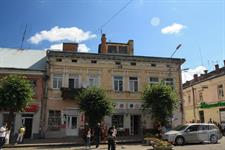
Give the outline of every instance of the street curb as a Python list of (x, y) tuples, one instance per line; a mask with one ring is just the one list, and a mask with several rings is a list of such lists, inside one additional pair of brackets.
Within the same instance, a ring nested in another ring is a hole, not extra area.
[[(4, 148), (15, 148), (30, 147), (62, 147), (77, 146), (83, 146), (86, 144), (82, 143), (35, 143), (33, 144), (13, 144), (5, 145)], [(130, 143), (134, 144), (141, 143), (143, 142), (140, 140), (120, 140), (115, 143), (120, 144), (132, 144)], [(107, 142), (105, 141), (103, 142), (99, 143), (101, 144), (107, 144)]]

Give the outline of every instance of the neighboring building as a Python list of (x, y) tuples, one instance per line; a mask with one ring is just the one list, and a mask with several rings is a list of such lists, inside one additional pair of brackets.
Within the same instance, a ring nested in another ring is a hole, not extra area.
[[(168, 84), (172, 86), (176, 91), (180, 100), (182, 99), (181, 78), (181, 65), (186, 60), (182, 59), (155, 57), (133, 56), (133, 41), (131, 40), (127, 43), (118, 43), (106, 42), (106, 38), (103, 33), (102, 42), (99, 46), (99, 53), (83, 53), (77, 52), (78, 43), (64, 43), (63, 47), (63, 51), (47, 51), (47, 75), (49, 76), (47, 93), (48, 97), (47, 103), (46, 124), (46, 137), (54, 137), (75, 136), (79, 135), (79, 131), (84, 125), (85, 121), (84, 114), (80, 112), (79, 106), (77, 100), (74, 99), (74, 96), (80, 88), (85, 88), (89, 86), (100, 86), (104, 88), (115, 104), (116, 112), (111, 116), (106, 116), (103, 122), (107, 127), (114, 125), (129, 135), (140, 134), (143, 128), (152, 128), (151, 117), (142, 113), (141, 105), (142, 107), (141, 95), (144, 85), (151, 83), (157, 83), (163, 80)], [(181, 113), (179, 109), (175, 116), (174, 125), (181, 123)]]
[(215, 65), (215, 69), (211, 72), (207, 73), (206, 69), (205, 74), (201, 74), (199, 77), (196, 73), (194, 76), (194, 79), (183, 84), (183, 91), (184, 105), (185, 121), (188, 122), (194, 121), (197, 122), (208, 122), (211, 120), (217, 122), (225, 122), (225, 98), (224, 94), (225, 78), (225, 67), (219, 68), (219, 65)]
[[(0, 78), (6, 75), (15, 74), (26, 76), (28, 80), (30, 80), (33, 86), (34, 91), (35, 95), (33, 97), (33, 101), (31, 105), (26, 108), (24, 112), (16, 113), (14, 122), (14, 126), (11, 131), (15, 134), (18, 133), (18, 129), (24, 124), (26, 128), (25, 138), (37, 138), (39, 135), (43, 127), (43, 122), (45, 115), (43, 115), (44, 111), (43, 112), (43, 107), (46, 100), (44, 96), (45, 84), (46, 57), (46, 51), (32, 50), (23, 50), (4, 48), (0, 48)], [(8, 120), (8, 114), (7, 109), (2, 109), (0, 112), (0, 124)]]

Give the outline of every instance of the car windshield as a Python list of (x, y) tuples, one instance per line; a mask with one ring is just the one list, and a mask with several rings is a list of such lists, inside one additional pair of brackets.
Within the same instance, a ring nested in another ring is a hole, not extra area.
[(188, 128), (188, 125), (180, 125), (176, 127), (172, 130), (179, 131), (186, 129), (187, 126)]

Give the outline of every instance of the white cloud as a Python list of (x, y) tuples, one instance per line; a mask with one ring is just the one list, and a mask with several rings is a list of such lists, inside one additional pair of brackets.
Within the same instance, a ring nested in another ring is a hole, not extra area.
[[(61, 43), (59, 44), (54, 44), (50, 46), (51, 47), (47, 49), (58, 51), (62, 51), (63, 47), (63, 44)], [(90, 51), (90, 47), (89, 49), (85, 44), (79, 44), (78, 47), (78, 52), (89, 52)]]
[(199, 74), (204, 74), (204, 70), (208, 70), (203, 66), (199, 66), (193, 69), (190, 69), (186, 71), (182, 71), (182, 82), (185, 83), (187, 81), (189, 81), (193, 79), (193, 75), (196, 74), (201, 75)]
[(28, 39), (29, 42), (33, 44), (38, 44), (43, 41), (46, 40), (50, 42), (58, 42), (64, 40), (75, 42), (80, 42), (93, 38), (97, 37), (95, 36), (97, 35), (90, 33), (92, 32), (86, 31), (88, 32), (83, 31), (83, 30), (76, 27), (61, 28), (57, 26), (56, 26), (51, 29), (47, 31), (44, 30), (37, 33)]
[(57, 50), (62, 51), (62, 43), (60, 44), (55, 44), (51, 45), (49, 49), (53, 50)]
[(176, 34), (180, 33), (181, 30), (187, 27), (181, 24), (173, 23), (172, 25), (162, 28), (161, 31), (162, 34)]
[(78, 51), (81, 52), (89, 52), (90, 51), (90, 47), (89, 49), (85, 44), (79, 44), (78, 47)]

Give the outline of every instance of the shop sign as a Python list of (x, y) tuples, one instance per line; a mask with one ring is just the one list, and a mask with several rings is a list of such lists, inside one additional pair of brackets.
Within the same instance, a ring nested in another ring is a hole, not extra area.
[(32, 104), (30, 105), (25, 108), (25, 112), (37, 112), (39, 110), (39, 106), (36, 104)]
[(209, 104), (205, 102), (201, 102), (200, 104), (200, 108), (204, 109), (204, 108), (208, 109), (206, 108), (210, 109), (208, 108), (218, 107), (225, 106), (225, 102), (219, 101), (221, 102), (213, 103)]

